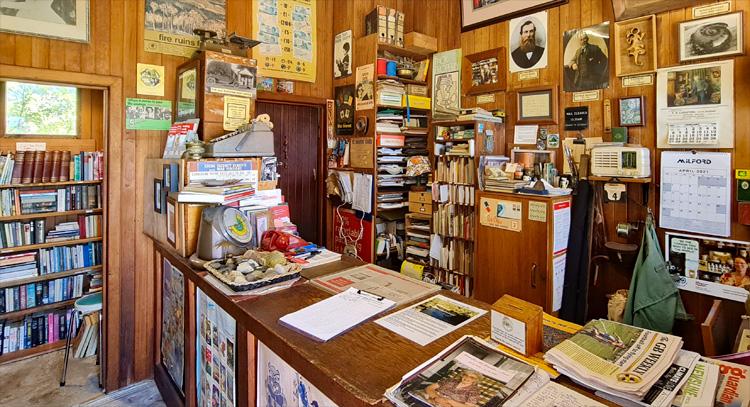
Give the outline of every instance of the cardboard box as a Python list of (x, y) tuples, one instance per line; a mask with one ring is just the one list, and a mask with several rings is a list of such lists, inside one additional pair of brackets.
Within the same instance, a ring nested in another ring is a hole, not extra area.
[(418, 32), (409, 32), (404, 35), (404, 47), (413, 51), (428, 54), (437, 52), (438, 48), (438, 42), (436, 37), (432, 37)]
[(402, 96), (402, 107), (409, 107), (417, 109), (424, 109), (429, 110), (431, 106), (431, 98), (423, 96), (416, 96), (407, 94)]
[(409, 194), (409, 203), (426, 203), (431, 205), (432, 201), (432, 197), (430, 192), (426, 192), (410, 191)]
[(405, 86), (406, 94), (416, 96), (421, 96), (428, 97), (428, 88), (426, 85), (408, 84)]
[(431, 203), (427, 203), (411, 202), (410, 200), (409, 205), (409, 212), (423, 214), (431, 214), (432, 212), (432, 207)]
[(506, 294), (493, 304), (491, 310), (491, 338), (496, 341), (528, 357), (543, 351), (543, 311), (542, 307)]
[(367, 35), (377, 33), (378, 37), (378, 42), (383, 43), (388, 43), (387, 29), (387, 7), (378, 5), (365, 18), (365, 34)]

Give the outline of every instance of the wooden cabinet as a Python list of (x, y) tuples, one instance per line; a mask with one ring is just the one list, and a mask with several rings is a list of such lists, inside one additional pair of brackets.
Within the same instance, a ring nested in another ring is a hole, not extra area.
[(502, 193), (478, 192), (476, 201), (478, 215), (474, 298), (492, 303), (506, 293), (541, 306), (548, 312), (558, 311), (561, 299), (571, 210), (571, 196), (547, 197)]

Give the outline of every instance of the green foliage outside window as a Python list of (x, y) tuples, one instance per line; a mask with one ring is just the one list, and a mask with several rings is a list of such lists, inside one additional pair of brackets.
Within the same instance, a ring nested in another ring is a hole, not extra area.
[(5, 133), (11, 135), (64, 135), (73, 136), (77, 135), (77, 97), (78, 93), (75, 87), (45, 85), (10, 81), (5, 83)]

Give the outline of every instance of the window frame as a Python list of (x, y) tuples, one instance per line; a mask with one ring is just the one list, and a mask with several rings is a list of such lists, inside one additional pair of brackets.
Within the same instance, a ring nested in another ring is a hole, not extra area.
[[(23, 80), (11, 78), (0, 77), (0, 99), (4, 103), (0, 103), (0, 137), (4, 138), (21, 139), (42, 139), (46, 138), (63, 139), (82, 139), (82, 127), (81, 122), (83, 106), (82, 107), (81, 87), (73, 84)], [(64, 87), (72, 87), (76, 89), (76, 113), (75, 134), (71, 135), (65, 134), (31, 134), (27, 133), (9, 134), (6, 131), (6, 82), (18, 82), (36, 85), (40, 85)]]

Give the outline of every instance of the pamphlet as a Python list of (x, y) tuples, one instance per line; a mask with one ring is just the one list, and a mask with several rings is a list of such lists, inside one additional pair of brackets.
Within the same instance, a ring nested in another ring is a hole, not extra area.
[(424, 346), (445, 335), (473, 321), (488, 312), (487, 311), (449, 298), (442, 295), (437, 295), (419, 303), (384, 317), (374, 322), (418, 344)]

